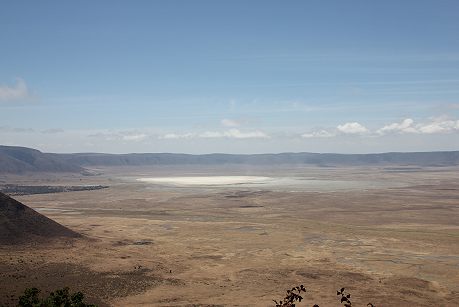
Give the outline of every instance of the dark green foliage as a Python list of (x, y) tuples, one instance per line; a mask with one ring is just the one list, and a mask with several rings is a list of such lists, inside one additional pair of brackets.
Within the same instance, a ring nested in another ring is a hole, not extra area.
[(50, 293), (48, 297), (41, 299), (39, 297), (40, 290), (36, 288), (30, 288), (26, 289), (23, 295), (19, 297), (18, 307), (98, 307), (92, 304), (87, 304), (83, 302), (84, 298), (84, 294), (81, 292), (76, 292), (72, 294), (69, 291), (69, 287), (64, 287), (66, 288), (56, 290)]
[(27, 288), (22, 296), (19, 297), (19, 306), (30, 307), (41, 306), (39, 305), (40, 301), (38, 295), (40, 291), (36, 288)]

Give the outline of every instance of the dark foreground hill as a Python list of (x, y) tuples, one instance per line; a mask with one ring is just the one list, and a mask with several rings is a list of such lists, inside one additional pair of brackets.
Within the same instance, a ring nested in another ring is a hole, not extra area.
[(39, 213), (10, 197), (0, 192), (0, 244), (7, 245), (31, 242), (43, 242), (58, 237), (69, 237), (73, 238), (80, 237), (79, 234), (63, 226)]
[(135, 166), (158, 165), (212, 165), (235, 164), (258, 165), (303, 165), (326, 166), (387, 166), (391, 165), (414, 166), (450, 166), (459, 165), (459, 151), (390, 153), (364, 154), (305, 153), (254, 154), (249, 155), (231, 154), (206, 154), (200, 155), (165, 153), (142, 153), (120, 154), (88, 153), (59, 154), (51, 153), (44, 153), (37, 150), (23, 147), (0, 146), (0, 173), (21, 173), (34, 171), (57, 172), (85, 172), (84, 167), (101, 166)]

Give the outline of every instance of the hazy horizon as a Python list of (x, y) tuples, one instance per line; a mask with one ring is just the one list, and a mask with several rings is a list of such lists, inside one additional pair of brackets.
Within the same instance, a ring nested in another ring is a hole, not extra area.
[(0, 146), (20, 147), (34, 149), (38, 150), (44, 153), (59, 154), (101, 154), (116, 155), (139, 154), (163, 154), (186, 155), (230, 155), (268, 155), (291, 154), (327, 154), (350, 155), (363, 155), (399, 153), (427, 153), (450, 152), (458, 152), (459, 150), (444, 150), (422, 151), (396, 151), (374, 152), (346, 152), (348, 153), (340, 152), (325, 152), (303, 151), (290, 151), (268, 152), (253, 152), (249, 153), (231, 152), (208, 152), (198, 153), (176, 152), (157, 151), (133, 152), (128, 151), (124, 152), (92, 152), (88, 151), (68, 152), (47, 151), (36, 148), (24, 146), (16, 145), (8, 145), (0, 144)]
[(5, 46), (0, 53), (0, 144), (30, 147), (46, 152), (95, 152), (116, 153), (139, 152), (169, 152), (199, 154), (215, 152), (237, 153), (316, 152), (343, 153), (450, 151), (459, 149), (459, 22), (457, 1), (387, 1), (375, 3), (362, 1), (291, 1), (284, 3), (273, 1), (191, 1), (138, 1), (134, 3), (103, 1), (58, 2), (54, 1), (28, 2), (4, 2), (0, 14), (0, 35)]

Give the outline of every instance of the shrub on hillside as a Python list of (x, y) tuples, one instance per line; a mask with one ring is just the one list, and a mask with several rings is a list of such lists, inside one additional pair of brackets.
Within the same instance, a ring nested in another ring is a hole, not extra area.
[[(295, 307), (297, 302), (302, 302), (303, 298), (301, 295), (302, 292), (307, 292), (303, 285), (299, 285), (301, 286), (294, 287), (290, 290), (287, 290), (287, 294), (283, 299), (278, 301), (274, 300), (275, 307)], [(352, 307), (352, 303), (350, 299), (351, 298), (351, 294), (345, 291), (345, 288), (341, 288), (341, 289), (337, 291), (337, 295), (340, 296), (340, 303), (345, 307)], [(370, 307), (376, 307), (372, 303), (368, 303), (367, 306)], [(315, 304), (311, 307), (319, 307), (319, 305)]]
[(21, 307), (97, 307), (96, 305), (84, 303), (84, 294), (81, 292), (76, 292), (72, 294), (69, 291), (69, 287), (64, 287), (66, 288), (56, 290), (48, 295), (50, 296), (40, 299), (39, 296), (40, 290), (36, 288), (30, 288), (26, 289), (23, 295), (19, 297), (19, 301), (18, 306)]

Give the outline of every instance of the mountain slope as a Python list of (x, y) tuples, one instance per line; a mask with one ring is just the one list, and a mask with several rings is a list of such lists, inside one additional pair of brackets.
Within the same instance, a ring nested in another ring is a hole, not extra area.
[(52, 172), (80, 172), (85, 170), (79, 166), (56, 159), (52, 155), (40, 152), (39, 150), (24, 147), (6, 146), (0, 146), (0, 172), (9, 173), (20, 173), (37, 171)]
[(163, 153), (121, 154), (80, 153), (74, 154), (56, 154), (56, 159), (61, 159), (61, 161), (81, 166), (122, 166), (145, 165), (182, 165), (186, 164), (207, 165), (232, 164), (264, 165), (287, 164), (300, 164), (336, 166), (397, 165), (430, 166), (446, 166), (459, 165), (459, 151), (452, 151), (450, 152), (430, 152), (396, 153), (366, 154), (298, 153), (262, 154), (245, 155), (231, 154), (209, 154), (201, 155), (179, 154)]
[(50, 219), (10, 197), (0, 192), (0, 244), (5, 244), (5, 245), (29, 242), (41, 242), (58, 237), (70, 237), (75, 238), (80, 236), (80, 235)]

